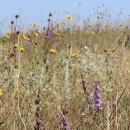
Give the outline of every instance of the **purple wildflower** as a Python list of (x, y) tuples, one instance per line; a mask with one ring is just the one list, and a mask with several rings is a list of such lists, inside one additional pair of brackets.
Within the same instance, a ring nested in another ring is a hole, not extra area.
[(64, 106), (62, 106), (62, 117), (60, 127), (61, 130), (67, 130), (65, 129), (70, 130), (71, 130), (70, 125), (68, 119), (69, 121), (68, 117), (66, 117), (67, 113), (68, 115), (67, 104), (66, 102)]
[(126, 52), (128, 50), (128, 46), (125, 46), (124, 48), (124, 52)]
[(87, 102), (90, 103), (92, 102), (90, 96), (89, 97), (89, 92), (88, 92), (85, 84), (85, 80), (83, 78), (83, 74), (81, 74), (81, 79), (82, 79), (81, 83), (82, 81), (82, 85), (84, 92), (84, 93), (86, 96)]
[(115, 97), (116, 96), (112, 95), (112, 102), (111, 100), (112, 105), (116, 105), (118, 103), (115, 101)]
[(102, 109), (101, 104), (102, 104), (101, 100), (101, 96), (100, 89), (101, 89), (99, 85), (98, 86), (95, 80), (92, 84), (92, 86), (95, 88), (94, 93), (94, 97), (93, 95), (94, 99), (94, 104), (96, 108), (97, 109), (101, 111), (102, 111)]
[(27, 33), (28, 38), (31, 38), (31, 34), (29, 33)]
[(44, 130), (42, 126), (44, 124), (42, 120), (41, 121), (40, 116), (42, 109), (40, 106), (40, 94), (39, 96), (40, 92), (40, 90), (39, 88), (38, 94), (35, 101), (36, 107), (36, 123), (35, 130)]

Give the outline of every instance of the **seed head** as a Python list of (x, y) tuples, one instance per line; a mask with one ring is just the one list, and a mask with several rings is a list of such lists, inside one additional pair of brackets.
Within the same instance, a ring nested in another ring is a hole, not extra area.
[(49, 22), (52, 20), (48, 19), (48, 23)]
[(16, 34), (19, 35), (19, 31), (17, 31)]
[(52, 15), (51, 11), (49, 14), (50, 18)]
[(14, 23), (14, 21), (11, 21), (12, 26)]
[(20, 15), (15, 15), (16, 20), (19, 16)]

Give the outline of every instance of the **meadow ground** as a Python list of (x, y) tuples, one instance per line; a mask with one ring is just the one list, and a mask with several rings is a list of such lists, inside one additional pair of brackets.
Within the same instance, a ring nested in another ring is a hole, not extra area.
[(0, 129), (3, 130), (59, 130), (57, 129), (66, 130), (130, 130), (130, 59), (130, 52), (129, 48), (130, 44), (130, 38), (129, 21), (116, 23), (118, 26), (115, 27), (111, 22), (104, 24), (102, 19), (104, 19), (105, 12), (100, 12), (103, 14), (97, 13), (98, 18), (95, 25), (91, 25), (89, 21), (84, 21), (84, 23), (81, 27), (77, 22), (72, 21), (72, 17), (67, 14), (67, 21), (62, 21), (55, 24), (52, 20), (52, 14), (49, 14), (48, 27), (46, 27), (41, 30), (36, 22), (30, 25), (25, 29), (16, 24), (20, 16), (16, 15), (16, 21), (11, 21), (11, 25), (5, 36), (0, 38), (0, 115)]

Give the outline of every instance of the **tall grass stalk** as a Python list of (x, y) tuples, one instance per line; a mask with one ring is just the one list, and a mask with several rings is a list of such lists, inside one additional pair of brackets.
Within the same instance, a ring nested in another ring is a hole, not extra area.
[(19, 57), (18, 62), (18, 68), (16, 76), (16, 80), (15, 78), (16, 82), (16, 88), (18, 95), (18, 105), (17, 103), (18, 114), (23, 124), (24, 128), (24, 130), (26, 130), (26, 126), (24, 121), (21, 115), (20, 107), (20, 103), (19, 92), (19, 82), (20, 70), (20, 66), (21, 68), (20, 63), (21, 58), (20, 55), (20, 43), (19, 39), (20, 35), (18, 35), (18, 59)]

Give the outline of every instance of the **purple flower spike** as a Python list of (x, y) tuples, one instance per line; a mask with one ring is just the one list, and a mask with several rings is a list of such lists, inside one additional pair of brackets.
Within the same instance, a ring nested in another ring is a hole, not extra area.
[(99, 85), (98, 86), (95, 80), (92, 84), (92, 86), (96, 87), (95, 88), (93, 97), (94, 99), (94, 104), (96, 108), (100, 111), (102, 111), (101, 103), (102, 105), (101, 99), (101, 95), (100, 91), (101, 89)]
[(70, 130), (71, 130), (70, 127), (69, 123), (68, 119), (69, 121), (68, 117), (65, 116), (68, 114), (67, 105), (68, 104), (67, 101), (63, 107), (62, 105), (62, 117), (60, 127), (61, 130), (67, 130), (65, 129)]

